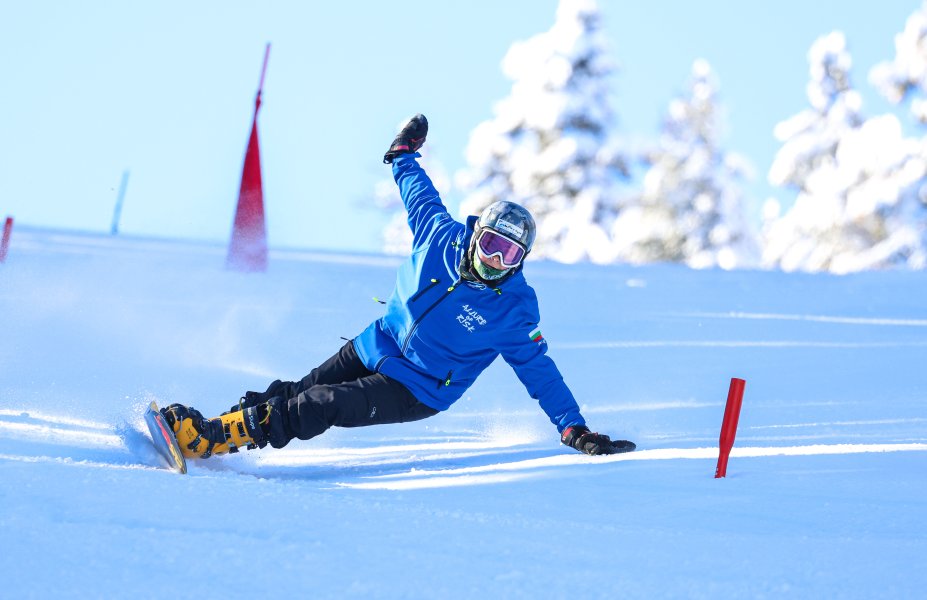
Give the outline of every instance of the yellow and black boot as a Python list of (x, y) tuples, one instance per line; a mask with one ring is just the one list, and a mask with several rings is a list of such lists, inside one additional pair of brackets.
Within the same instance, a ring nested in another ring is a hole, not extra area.
[(174, 432), (183, 455), (188, 458), (207, 458), (211, 456), (237, 452), (242, 447), (249, 449), (266, 446), (267, 442), (262, 423), (266, 424), (268, 410), (266, 405), (260, 405), (226, 413), (214, 419), (205, 419), (200, 412), (193, 408), (178, 404), (173, 404), (161, 410)]

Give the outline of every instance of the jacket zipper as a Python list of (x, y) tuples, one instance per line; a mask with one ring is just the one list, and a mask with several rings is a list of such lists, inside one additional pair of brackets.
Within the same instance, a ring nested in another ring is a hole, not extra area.
[(415, 332), (422, 321), (435, 307), (446, 299), (455, 289), (461, 283), (462, 279), (458, 279), (439, 299), (425, 310), (413, 323), (402, 346), (401, 351), (404, 355), (408, 347)]
[(421, 296), (433, 288), (439, 283), (439, 279), (432, 278), (429, 284), (423, 288), (410, 298), (410, 302), (414, 302), (418, 300)]

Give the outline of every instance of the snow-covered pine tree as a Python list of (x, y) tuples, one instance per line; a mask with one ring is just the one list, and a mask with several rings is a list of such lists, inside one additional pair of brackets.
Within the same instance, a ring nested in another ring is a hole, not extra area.
[(810, 79), (805, 88), (811, 107), (778, 124), (774, 131), (775, 137), (784, 144), (775, 157), (769, 173), (770, 183), (779, 186), (791, 185), (801, 190), (806, 189), (809, 177), (817, 171), (834, 165), (837, 146), (843, 134), (862, 125), (860, 94), (851, 86), (850, 73), (852, 62), (843, 33), (836, 31), (816, 39), (808, 54)]
[(896, 54), (893, 60), (881, 62), (870, 70), (869, 81), (890, 101), (898, 105), (907, 98), (911, 97), (911, 113), (922, 123), (927, 124), (927, 1), (909, 17), (903, 31), (895, 36), (895, 44)]
[[(885, 241), (872, 252), (874, 261), (881, 256), (889, 256), (891, 263), (916, 268), (927, 268), (927, 180), (927, 134), (916, 141), (906, 140), (892, 145), (901, 156), (895, 160), (885, 178), (896, 192), (897, 199), (886, 216), (888, 234)], [(927, 1), (907, 19), (904, 30), (895, 36), (896, 55), (893, 60), (880, 63), (869, 72), (870, 81), (889, 101), (898, 104), (909, 98), (911, 114), (923, 125), (927, 125)], [(896, 121), (891, 123), (892, 131), (899, 127)]]
[(626, 159), (613, 137), (614, 121), (610, 97), (610, 77), (615, 69), (607, 54), (599, 8), (594, 0), (560, 0), (555, 25), (548, 31), (513, 45), (503, 60), (503, 71), (513, 82), (511, 95), (494, 106), (495, 117), (475, 127), (467, 149), (468, 168), (458, 175), (458, 185), (468, 192), (460, 208), (463, 215), (479, 214), (484, 207), (497, 200), (510, 200), (524, 205), (535, 217), (539, 230), (532, 255), (568, 262), (587, 259), (599, 262), (611, 262), (614, 253), (607, 233), (616, 214), (613, 186), (628, 175)]
[(769, 181), (775, 185), (796, 187), (799, 191), (795, 203), (783, 217), (767, 222), (763, 263), (786, 270), (829, 271), (838, 273), (902, 265), (920, 268), (925, 264), (924, 225), (924, 206), (920, 200), (925, 171), (923, 142), (903, 138), (900, 123), (894, 115), (885, 115), (864, 121), (860, 113), (861, 99), (850, 83), (851, 59), (842, 33), (834, 32), (817, 40), (809, 51), (811, 81), (806, 89), (812, 107), (777, 125), (775, 135), (783, 144), (769, 172)]
[(648, 169), (643, 180), (643, 190), (625, 202), (612, 232), (618, 258), (635, 263), (657, 262), (682, 262), (697, 268), (718, 266), (727, 269), (755, 265), (759, 257), (755, 235), (747, 224), (743, 211), (744, 195), (741, 183), (749, 170), (747, 161), (735, 154), (723, 151), (720, 147), (722, 125), (717, 95), (717, 81), (707, 61), (697, 60), (693, 65), (691, 79), (686, 92), (670, 102), (658, 142), (643, 157)]

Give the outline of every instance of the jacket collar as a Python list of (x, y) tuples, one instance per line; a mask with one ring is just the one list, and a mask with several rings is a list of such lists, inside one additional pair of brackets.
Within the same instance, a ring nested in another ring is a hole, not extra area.
[(465, 237), (464, 236), (463, 246), (465, 250), (469, 249), (472, 238), (475, 232), (475, 226), (478, 220), (478, 216), (468, 216), (466, 220)]

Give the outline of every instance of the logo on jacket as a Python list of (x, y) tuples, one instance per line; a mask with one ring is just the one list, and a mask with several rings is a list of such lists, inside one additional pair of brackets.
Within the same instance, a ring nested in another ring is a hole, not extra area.
[(473, 333), (476, 329), (476, 325), (484, 326), (488, 322), (478, 312), (467, 304), (462, 306), (462, 313), (457, 316), (457, 320), (468, 332)]
[(538, 343), (546, 343), (544, 338), (539, 327), (537, 327), (529, 333), (529, 337), (533, 342)]

